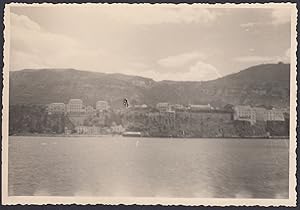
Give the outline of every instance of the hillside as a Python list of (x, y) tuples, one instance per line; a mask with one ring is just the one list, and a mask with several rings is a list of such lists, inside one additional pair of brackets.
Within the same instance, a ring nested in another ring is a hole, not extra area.
[(10, 104), (45, 104), (53, 102), (62, 102), (67, 103), (70, 98), (80, 98), (87, 104), (94, 105), (97, 100), (106, 100), (110, 102), (113, 107), (122, 107), (122, 98), (128, 98), (131, 103), (144, 103), (151, 105), (164, 101), (172, 103), (179, 103), (183, 104), (196, 103), (210, 103), (216, 106), (223, 106), (228, 103), (235, 104), (268, 105), (283, 107), (289, 106), (289, 92), (290, 64), (265, 64), (252, 67), (235, 74), (232, 74), (219, 79), (205, 82), (186, 82), (164, 81), (156, 82), (151, 79), (141, 77), (118, 74), (108, 74), (74, 70), (75, 69), (59, 69), (23, 70), (14, 72), (10, 72)]
[(228, 103), (235, 104), (266, 105), (270, 105), (282, 107), (288, 106), (289, 101), (290, 71), (290, 64), (265, 64), (248, 68), (235, 74), (232, 74), (216, 80), (204, 82), (179, 82), (163, 81), (156, 84), (153, 88), (146, 90), (144, 96), (145, 96), (144, 100), (151, 104), (151, 100), (160, 101), (166, 100), (175, 103), (210, 103), (216, 106), (223, 106)]
[(123, 97), (131, 99), (134, 98), (138, 98), (142, 96), (142, 90), (151, 87), (154, 81), (153, 80), (140, 77), (122, 75), (120, 74), (111, 74), (97, 73), (67, 69), (58, 70), (48, 69), (42, 69), (40, 70), (25, 70), (14, 72), (10, 72), (10, 104), (45, 104), (57, 101), (67, 103), (70, 98), (81, 98), (86, 104), (94, 105), (97, 100), (105, 100), (109, 101), (113, 104), (121, 105)]

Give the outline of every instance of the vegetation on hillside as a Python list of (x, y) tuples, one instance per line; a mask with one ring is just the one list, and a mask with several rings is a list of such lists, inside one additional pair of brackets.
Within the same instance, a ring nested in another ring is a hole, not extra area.
[(45, 106), (41, 105), (14, 105), (9, 107), (9, 133), (10, 135), (18, 133), (41, 133), (39, 134), (46, 133), (55, 133), (59, 134), (64, 132), (65, 126), (65, 119), (64, 115), (59, 114), (53, 115), (48, 115), (47, 111)]
[(205, 82), (186, 82), (164, 81), (156, 82), (151, 79), (141, 77), (118, 74), (109, 74), (81, 71), (70, 69), (58, 70), (52, 69), (30, 70), (25, 70), (14, 72), (10, 72), (10, 104), (46, 104), (54, 102), (62, 102), (67, 103), (70, 98), (80, 98), (88, 105), (95, 106), (96, 101), (101, 100), (107, 100), (113, 108), (122, 107), (124, 98), (127, 98), (130, 103), (154, 105), (159, 102), (166, 102), (184, 104), (192, 103), (197, 104), (209, 103), (215, 106), (222, 107), (229, 103), (235, 105), (240, 104), (273, 106), (278, 107), (287, 107), (289, 104), (290, 64), (265, 64), (252, 67), (235, 74), (229, 75), (219, 79)]

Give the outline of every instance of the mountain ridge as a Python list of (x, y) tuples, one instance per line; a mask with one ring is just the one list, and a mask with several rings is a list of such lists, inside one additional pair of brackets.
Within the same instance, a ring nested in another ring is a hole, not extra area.
[(223, 106), (228, 103), (234, 104), (265, 105), (270, 105), (278, 107), (286, 107), (289, 103), (289, 92), (290, 64), (278, 63), (280, 64), (263, 64), (251, 67), (236, 73), (231, 74), (214, 80), (206, 81), (172, 81), (168, 80), (156, 81), (150, 78), (129, 75), (117, 73), (103, 73), (71, 69), (27, 69), (10, 72), (10, 104), (45, 104), (53, 102), (62, 102), (67, 103), (70, 98), (80, 98), (88, 105), (94, 105), (97, 100), (106, 100), (110, 102), (113, 107), (122, 107), (122, 99), (127, 98), (132, 104), (141, 103), (145, 103), (149, 105), (154, 105), (159, 102), (167, 101), (166, 102), (183, 104), (196, 103), (209, 103), (218, 107)]

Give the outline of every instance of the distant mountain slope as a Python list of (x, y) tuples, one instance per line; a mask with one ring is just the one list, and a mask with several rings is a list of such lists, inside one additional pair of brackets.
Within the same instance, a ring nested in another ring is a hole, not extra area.
[(69, 69), (58, 70), (46, 69), (40, 70), (24, 70), (10, 73), (10, 104), (29, 103), (37, 104), (35, 103), (45, 104), (53, 102), (62, 102), (67, 103), (70, 98), (81, 98), (85, 103), (93, 105), (95, 104), (97, 100), (106, 100), (115, 103), (124, 97), (129, 98), (141, 97), (142, 91), (140, 90), (150, 87), (154, 82), (153, 80), (144, 78), (117, 74), (109, 74), (81, 71)]
[(133, 103), (145, 103), (151, 105), (164, 101), (174, 103), (188, 104), (191, 103), (210, 103), (216, 106), (222, 106), (228, 103), (235, 104), (268, 105), (283, 107), (288, 106), (289, 102), (289, 88), (290, 68), (290, 64), (265, 64), (252, 67), (235, 74), (232, 74), (216, 80), (204, 82), (184, 82), (166, 81), (156, 82), (151, 79), (141, 77), (118, 74), (110, 74), (81, 71), (70, 69), (59, 69), (23, 70), (22, 71), (10, 72), (10, 104), (17, 104), (23, 103), (28, 104), (45, 104), (53, 102), (62, 102), (67, 103), (70, 98), (81, 98), (87, 104), (94, 105), (97, 100), (108, 100), (114, 108), (122, 106), (122, 99), (127, 98)]
[[(147, 90), (145, 96), (144, 100), (152, 100), (153, 99), (170, 101), (174, 103), (178, 102), (185, 103), (210, 103), (216, 106), (222, 106), (228, 103), (237, 104), (264, 105), (270, 105), (282, 107), (288, 106), (289, 102), (290, 69), (290, 64), (265, 64), (252, 67), (235, 74), (232, 74), (216, 80), (204, 82), (179, 82), (163, 81), (159, 83), (151, 89)], [(152, 101), (148, 101), (149, 104)]]
[(213, 83), (217, 83), (221, 84), (222, 83), (226, 84), (234, 82), (234, 83), (239, 85), (243, 83), (246, 83), (256, 85), (260, 85), (266, 83), (289, 83), (290, 77), (290, 65), (288, 64), (278, 63), (280, 64), (265, 64), (251, 67), (237, 73), (226, 76), (213, 81)]

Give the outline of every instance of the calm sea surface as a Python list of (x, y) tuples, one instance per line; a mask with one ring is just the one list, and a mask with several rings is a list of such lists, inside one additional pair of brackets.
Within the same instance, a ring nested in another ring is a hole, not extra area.
[(288, 140), (252, 139), (171, 139), (149, 138), (101, 137), (96, 138), (90, 137), (9, 137), (9, 195), (22, 196), (40, 195), (53, 196), (143, 196), (150, 197), (154, 196), (171, 197), (260, 198), (288, 198), (288, 167), (289, 161)]

